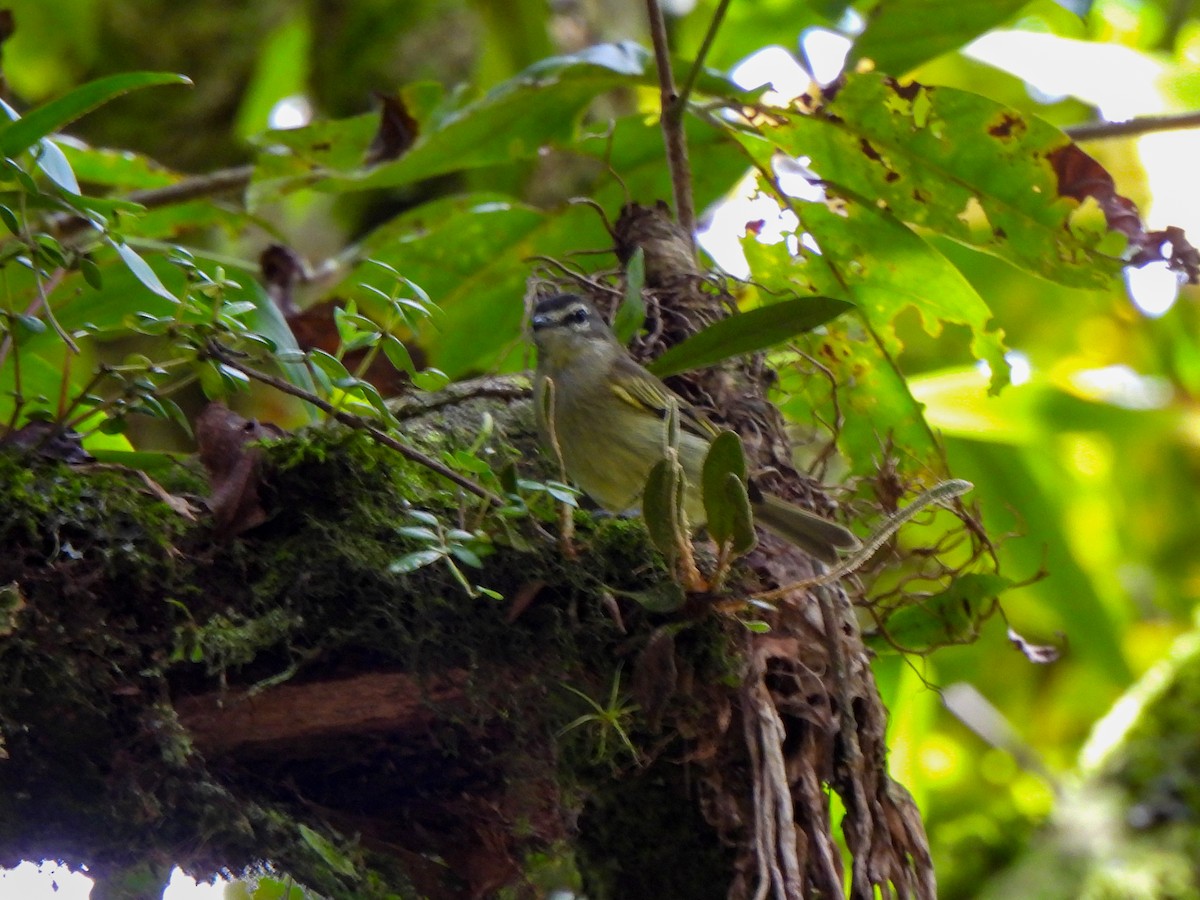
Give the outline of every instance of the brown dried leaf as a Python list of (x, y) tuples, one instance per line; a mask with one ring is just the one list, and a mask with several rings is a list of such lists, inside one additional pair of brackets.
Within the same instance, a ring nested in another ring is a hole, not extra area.
[(1049, 154), (1049, 160), (1058, 178), (1059, 194), (1082, 202), (1091, 197), (1100, 205), (1109, 229), (1122, 233), (1128, 238), (1131, 252), (1130, 263), (1136, 267), (1157, 261), (1165, 261), (1172, 270), (1185, 276), (1189, 283), (1200, 283), (1200, 252), (1188, 242), (1181, 228), (1171, 226), (1160, 231), (1146, 232), (1134, 202), (1117, 193), (1113, 177), (1098, 162), (1072, 143)]
[(420, 129), (419, 124), (409, 111), (400, 95), (388, 95), (377, 92), (375, 97), (381, 102), (381, 113), (379, 127), (367, 151), (364, 161), (365, 165), (370, 166), (397, 159), (409, 150), (417, 139)]
[(271, 244), (263, 251), (259, 260), (261, 276), (268, 294), (283, 314), (289, 321), (300, 312), (294, 300), (295, 288), (309, 280), (308, 270), (302, 258), (288, 247), (278, 244)]

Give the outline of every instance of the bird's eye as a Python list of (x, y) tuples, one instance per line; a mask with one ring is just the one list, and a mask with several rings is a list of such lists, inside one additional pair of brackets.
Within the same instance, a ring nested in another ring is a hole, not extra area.
[(564, 318), (564, 322), (569, 325), (582, 325), (588, 321), (588, 311), (582, 307), (576, 307), (569, 312)]

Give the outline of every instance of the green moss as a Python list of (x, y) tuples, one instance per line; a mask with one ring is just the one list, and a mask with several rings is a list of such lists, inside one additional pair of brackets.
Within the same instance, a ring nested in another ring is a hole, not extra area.
[[(165, 855), (198, 873), (270, 858), (318, 891), (342, 897), (408, 893), (401, 862), (363, 852), (361, 878), (339, 876), (322, 863), (295, 826), (301, 820), (331, 836), (308, 804), (357, 804), (353, 814), (412, 816), (414, 832), (459, 841), (449, 809), (466, 792), (506, 796), (512, 805), (514, 853), (554, 870), (549, 845), (562, 838), (546, 826), (547, 795), (561, 808), (577, 807), (631, 760), (617, 739), (597, 758), (593, 734), (553, 737), (582, 710), (567, 686), (604, 698), (619, 670), (630, 685), (640, 653), (663, 618), (624, 599), (620, 624), (601, 600), (605, 592), (638, 592), (662, 583), (666, 575), (639, 522), (579, 514), (578, 561), (564, 557), (552, 533), (553, 509), (505, 520), (435, 474), (351, 431), (321, 428), (266, 445), (262, 498), (268, 521), (238, 536), (214, 534), (209, 521), (189, 522), (152, 494), (135, 473), (0, 458), (0, 585), (16, 582), (25, 606), (12, 615), (12, 633), (0, 636), (0, 722), (11, 758), (0, 769), (0, 859), (55, 857), (115, 869)], [(439, 707), (436, 723), (419, 742), (388, 747), (403, 763), (405, 777), (390, 776), (368, 749), (339, 760), (216, 770), (197, 754), (168, 698), (288, 679), (380, 670), (422, 674), (465, 672), (464, 697)], [(443, 528), (483, 529), (493, 535), (493, 550), (478, 571), (458, 562), (471, 581), (502, 592), (504, 601), (469, 594), (442, 560), (404, 574), (388, 570), (393, 561), (425, 545), (400, 529), (414, 508), (433, 513)], [(480, 458), (499, 468), (517, 458), (505, 435), (498, 432), (487, 447), (475, 447), (478, 420), (464, 415), (460, 430), (415, 429), (424, 449), (470, 467)], [(720, 668), (728, 642), (718, 619), (703, 615), (678, 623), (674, 640), (695, 666)], [(640, 747), (663, 742), (632, 714), (629, 733)], [(532, 603), (513, 621), (511, 600), (542, 584)], [(689, 716), (688, 702), (679, 702), (675, 715)]]
[(0, 506), (6, 513), (0, 521), (0, 542), (43, 552), (44, 562), (77, 561), (90, 556), (105, 565), (108, 571), (141, 572), (149, 567), (149, 574), (161, 574), (174, 541), (183, 533), (186, 523), (166, 503), (156, 497), (133, 473), (97, 468), (74, 469), (62, 463), (47, 462), (32, 457), (0, 452)]

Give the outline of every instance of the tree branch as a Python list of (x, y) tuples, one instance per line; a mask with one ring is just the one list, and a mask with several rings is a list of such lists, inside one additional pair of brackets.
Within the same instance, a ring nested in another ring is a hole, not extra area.
[[(214, 171), (206, 174), (188, 177), (166, 186), (132, 192), (123, 199), (153, 209), (177, 203), (243, 189), (249, 184), (254, 172), (254, 165), (244, 165)], [(92, 227), (92, 222), (72, 214), (64, 213), (49, 218), (48, 230), (61, 238), (71, 237)]]
[(1122, 122), (1106, 122), (1086, 123), (1065, 128), (1066, 134), (1076, 141), (1103, 139), (1125, 137), (1171, 130), (1179, 130), (1200, 127), (1200, 111), (1191, 111), (1186, 113), (1169, 115), (1141, 117)]
[(214, 171), (206, 174), (188, 177), (176, 183), (159, 188), (149, 189), (133, 192), (126, 199), (140, 204), (148, 208), (156, 208), (170, 204), (241, 189), (247, 186), (252, 178), (255, 166), (249, 164)]
[(704, 64), (706, 58), (729, 6), (731, 0), (720, 0), (719, 4), (699, 49), (696, 57), (675, 102), (680, 109), (681, 116)]
[(456, 472), (423, 453), (398, 441), (363, 418), (339, 409), (316, 395), (280, 378), (261, 372), (242, 363), (224, 348), (211, 341), (206, 348), (206, 354), (252, 379), (307, 402), (348, 427), (364, 431), (379, 443), (399, 453), (406, 458), (439, 474), (468, 491), (498, 506), (504, 505), (504, 500), (476, 482)]
[(265, 754), (297, 749), (297, 744), (314, 743), (342, 735), (376, 732), (400, 732), (419, 727), (426, 728), (436, 719), (435, 704), (459, 702), (468, 679), (464, 670), (453, 670), (423, 681), (402, 673), (370, 673), (334, 680), (276, 686), (260, 696), (248, 692), (242, 695), (214, 694), (182, 698), (174, 703), (180, 719), (197, 746), (207, 754), (219, 755), (241, 751)]
[(683, 108), (676, 91), (670, 59), (665, 22), (658, 0), (646, 0), (647, 9), (661, 92), (661, 121), (668, 165), (671, 177), (677, 219), (688, 237), (689, 243), (694, 247), (695, 212), (692, 194), (690, 166), (688, 160), (686, 139), (682, 119)]

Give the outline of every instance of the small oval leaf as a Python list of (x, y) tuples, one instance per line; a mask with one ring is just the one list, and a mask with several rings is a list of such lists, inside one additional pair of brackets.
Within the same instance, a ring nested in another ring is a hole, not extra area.
[(113, 242), (112, 245), (135, 278), (156, 295), (177, 303), (178, 299), (162, 282), (147, 262), (128, 244)]
[(732, 512), (731, 531), (731, 549), (736, 556), (743, 556), (753, 550), (757, 543), (757, 535), (755, 529), (752, 509), (745, 480), (732, 473), (728, 473), (725, 482), (725, 499)]
[(652, 544), (671, 562), (678, 556), (681, 531), (677, 498), (681, 488), (682, 468), (677, 461), (665, 457), (656, 463), (649, 472), (643, 494), (642, 513)]
[(407, 554), (393, 561), (388, 567), (388, 571), (393, 574), (407, 574), (429, 565), (441, 559), (445, 554), (442, 550), (427, 549)]
[(730, 476), (744, 484), (746, 477), (747, 467), (741, 440), (735, 432), (722, 431), (711, 443), (703, 464), (701, 486), (709, 533), (718, 544), (723, 544), (732, 538), (734, 533), (734, 523), (737, 513), (731, 502), (726, 483)]

